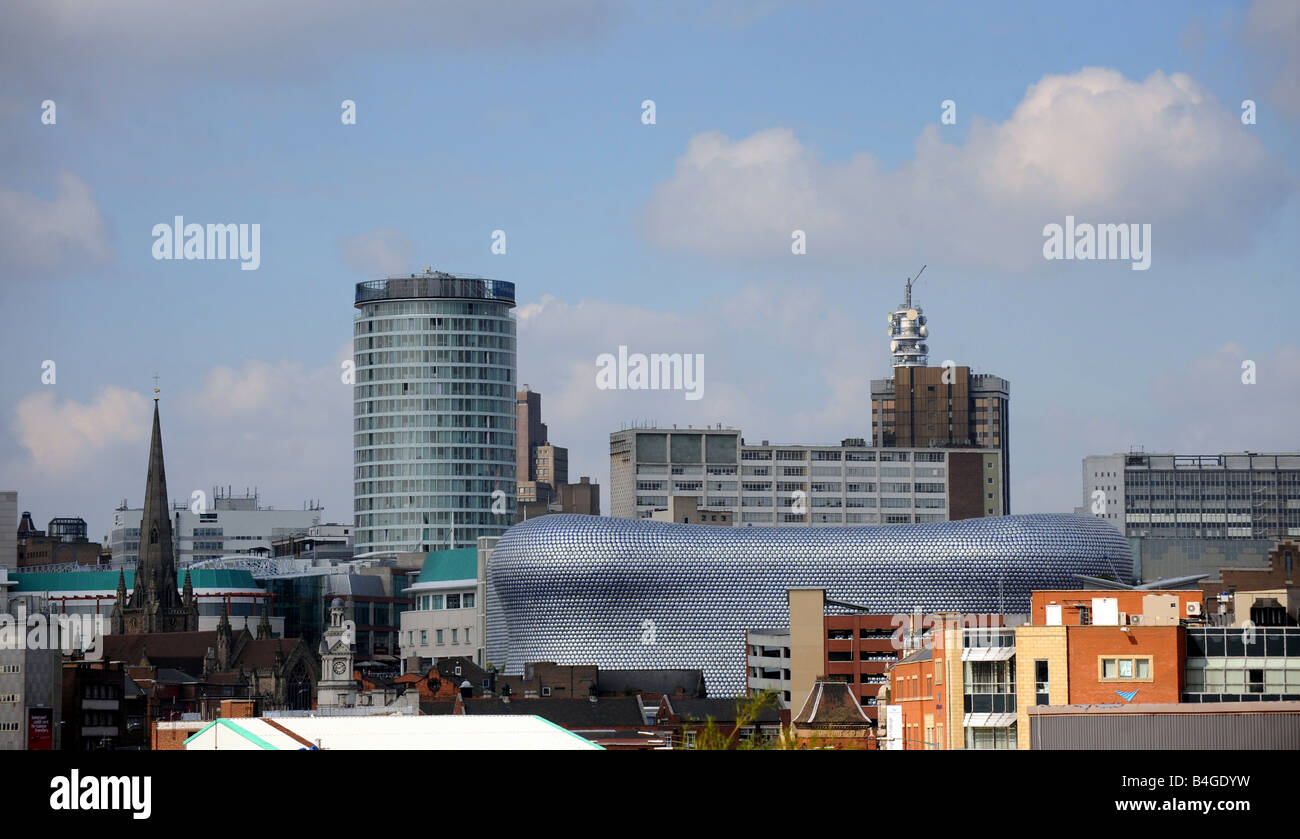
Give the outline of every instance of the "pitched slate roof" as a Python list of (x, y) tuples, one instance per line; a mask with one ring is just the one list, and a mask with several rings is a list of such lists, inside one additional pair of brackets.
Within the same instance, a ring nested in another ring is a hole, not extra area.
[(601, 694), (635, 693), (640, 692), (656, 694), (673, 695), (680, 689), (690, 698), (704, 695), (704, 682), (703, 671), (698, 669), (601, 669), (598, 673), (598, 686)]
[[(673, 713), (686, 720), (703, 722), (710, 718), (719, 723), (734, 723), (737, 718), (738, 703), (744, 699), (728, 698), (698, 699), (694, 698), (668, 698), (667, 701)], [(780, 714), (778, 709), (769, 704), (764, 706), (756, 721), (760, 723), (780, 723)]]
[(794, 720), (795, 726), (824, 727), (871, 727), (871, 721), (863, 711), (848, 684), (844, 682), (819, 680), (815, 684), (803, 707)]
[(642, 727), (645, 723), (637, 697), (608, 697), (594, 702), (586, 698), (547, 698), (525, 699), (512, 698), (508, 703), (499, 698), (470, 699), (464, 702), (465, 714), (471, 716), (482, 715), (531, 715), (540, 717), (565, 728), (582, 728), (615, 726)]

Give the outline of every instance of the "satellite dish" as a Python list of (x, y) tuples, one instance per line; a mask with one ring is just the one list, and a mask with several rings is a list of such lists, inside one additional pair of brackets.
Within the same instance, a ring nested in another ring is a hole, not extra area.
[(916, 309), (909, 309), (907, 313), (907, 318), (911, 320), (916, 320), (919, 314)]
[(922, 325), (919, 330), (920, 337), (924, 338), (928, 336), (928, 329), (926, 326)]
[(896, 351), (898, 346), (897, 341), (891, 341), (891, 351)]

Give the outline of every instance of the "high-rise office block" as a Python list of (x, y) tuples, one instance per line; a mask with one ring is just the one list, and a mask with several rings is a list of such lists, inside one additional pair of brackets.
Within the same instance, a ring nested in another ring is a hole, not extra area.
[[(547, 425), (541, 421), (541, 395), (526, 386), (516, 394), (518, 441), (517, 468), (519, 477), (517, 483), (518, 516), (520, 520), (552, 512), (585, 512), (592, 509), (588, 496), (580, 489), (576, 495), (571, 490), (565, 495), (565, 488), (568, 484), (568, 448), (549, 443)], [(593, 509), (599, 510), (598, 496)]]
[(548, 440), (548, 430), (546, 424), (541, 421), (541, 394), (533, 391), (526, 385), (516, 393), (517, 440), (516, 473), (518, 484), (537, 480), (534, 457), (536, 447)]
[(354, 330), (355, 385), (354, 470), (355, 544), (358, 554), (376, 551), (421, 551), (476, 546), (478, 537), (501, 535), (514, 521), (516, 498), (516, 332), (514, 283), (458, 276), (426, 269), (423, 274), (359, 283), (356, 287)]
[(904, 301), (889, 315), (893, 378), (870, 381), (873, 442), (882, 447), (972, 447), (997, 449), (1001, 454), (1001, 515), (1010, 513), (1009, 446), (1009, 381), (993, 375), (971, 373), (969, 366), (928, 366), (928, 328), (922, 308), (913, 305), (909, 280)]

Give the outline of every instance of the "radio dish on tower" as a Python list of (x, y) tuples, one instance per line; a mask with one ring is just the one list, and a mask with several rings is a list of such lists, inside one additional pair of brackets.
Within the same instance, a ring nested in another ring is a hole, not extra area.
[(927, 366), (929, 346), (923, 341), (928, 337), (928, 330), (922, 307), (912, 305), (912, 286), (918, 281), (926, 266), (923, 265), (916, 275), (907, 279), (905, 290), (905, 299), (888, 318), (891, 339), (890, 350), (893, 357), (893, 366)]

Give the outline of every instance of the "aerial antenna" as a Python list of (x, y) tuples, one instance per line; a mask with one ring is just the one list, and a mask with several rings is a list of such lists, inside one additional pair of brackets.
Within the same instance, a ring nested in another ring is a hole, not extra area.
[(914, 278), (908, 278), (906, 285), (906, 304), (907, 308), (911, 309), (911, 292), (913, 284), (918, 281), (921, 275), (925, 269), (926, 265), (923, 265)]

